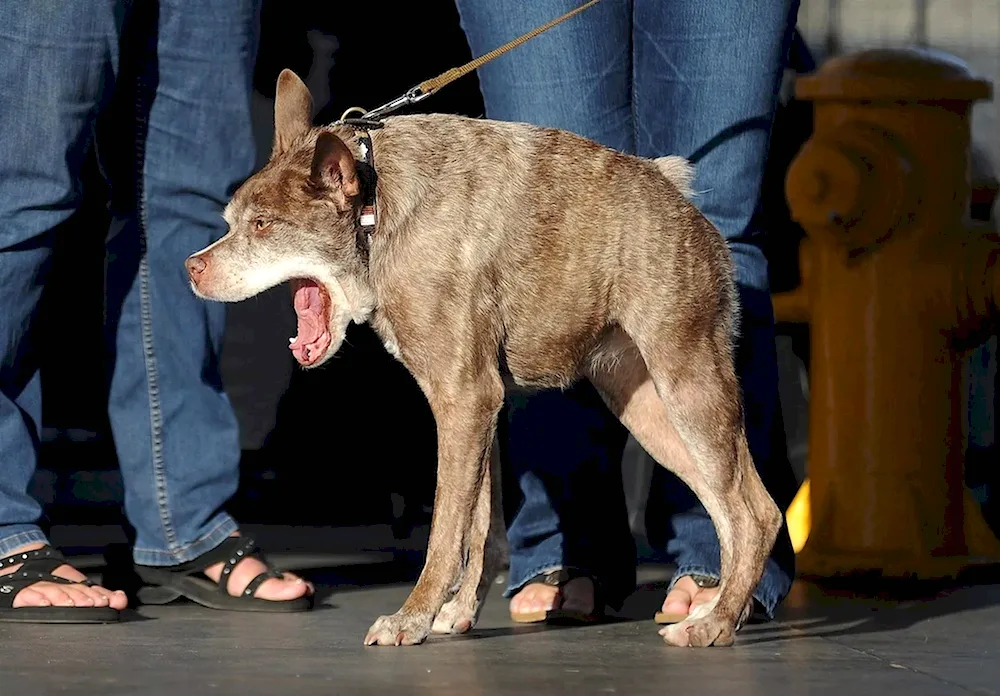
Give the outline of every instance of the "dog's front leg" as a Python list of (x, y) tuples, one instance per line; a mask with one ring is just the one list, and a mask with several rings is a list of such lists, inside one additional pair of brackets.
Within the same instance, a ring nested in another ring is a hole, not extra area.
[(474, 627), (490, 587), (507, 558), (507, 545), (502, 505), (500, 461), (498, 445), (494, 439), (490, 453), (490, 464), (478, 495), (471, 528), (467, 536), (467, 555), (464, 568), (458, 581), (458, 588), (454, 595), (441, 609), (434, 621), (432, 630), (436, 633), (464, 633)]
[[(421, 643), (430, 632), (434, 618), (442, 608), (461, 570), (466, 546), (475, 508), (483, 485), (490, 485), (489, 466), (497, 416), (503, 401), (503, 385), (498, 374), (480, 373), (474, 381), (420, 380), (436, 420), (438, 435), (438, 470), (434, 509), (426, 561), (416, 585), (400, 610), (390, 616), (382, 616), (372, 626), (365, 639), (365, 645), (411, 645)], [(485, 535), (481, 535), (480, 545), (485, 543)]]

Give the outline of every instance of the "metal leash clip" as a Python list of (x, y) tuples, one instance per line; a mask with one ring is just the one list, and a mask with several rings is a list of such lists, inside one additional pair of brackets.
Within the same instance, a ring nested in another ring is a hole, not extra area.
[(373, 120), (378, 120), (384, 116), (403, 107), (412, 105), (418, 103), (430, 96), (434, 92), (425, 92), (421, 91), (420, 87), (416, 86), (411, 89), (401, 96), (383, 105), (364, 113), (363, 118)]

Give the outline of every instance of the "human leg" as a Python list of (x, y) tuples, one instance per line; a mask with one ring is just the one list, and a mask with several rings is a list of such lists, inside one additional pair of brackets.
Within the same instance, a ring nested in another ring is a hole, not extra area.
[[(749, 449), (765, 484), (775, 478), (767, 470), (782, 463), (771, 451), (771, 430), (778, 401), (773, 317), (770, 302), (766, 261), (757, 241), (764, 232), (755, 216), (782, 71), (795, 20), (798, 0), (756, 0), (740, 3), (675, 0), (669, 3), (636, 0), (634, 22), (634, 69), (633, 106), (636, 116), (636, 149), (639, 156), (683, 155), (695, 164), (694, 202), (728, 240), (735, 262), (741, 302), (740, 334), (735, 357), (743, 395)], [(661, 468), (654, 472), (646, 523), (653, 542), (662, 542), (678, 567), (664, 611), (684, 615), (697, 594), (706, 602), (715, 590), (702, 591), (693, 578), (709, 586), (720, 577), (718, 537), (706, 510), (678, 479)], [(788, 591), (794, 571), (794, 558), (787, 532), (783, 528), (754, 595), (769, 616)]]
[[(125, 595), (82, 585), (85, 576), (60, 560), (37, 524), (42, 510), (26, 491), (36, 466), (41, 416), (41, 398), (38, 366), (32, 346), (34, 319), (51, 260), (54, 229), (73, 214), (81, 201), (80, 173), (87, 150), (91, 147), (94, 122), (113, 84), (121, 7), (117, 0), (92, 0), (73, 4), (44, 0), (33, 3), (4, 3), (0, 13), (0, 133), (0, 225), (0, 337), (0, 557), (8, 558), (0, 574), (0, 606), (7, 606), (6, 620), (24, 620), (26, 607), (125, 607)], [(56, 578), (33, 583), (19, 574), (31, 570)], [(44, 621), (59, 618), (50, 612), (35, 612), (30, 619)], [(97, 612), (97, 620), (109, 620), (104, 612)], [(73, 620), (91, 620), (73, 613)]]
[[(223, 305), (201, 301), (190, 290), (183, 262), (188, 255), (225, 234), (221, 212), (236, 187), (253, 171), (255, 152), (250, 120), (251, 77), (256, 48), (259, 0), (162, 0), (136, 7), (127, 29), (130, 69), (116, 104), (121, 124), (134, 146), (119, 156), (113, 187), (114, 224), (108, 243), (109, 340), (113, 354), (109, 411), (126, 489), (125, 510), (135, 530), (135, 563), (154, 568), (177, 567), (223, 547), (239, 528), (222, 507), (237, 488), (240, 450), (235, 415), (222, 386), (219, 363), (225, 315)], [(260, 599), (289, 600), (304, 596), (308, 588), (295, 577), (274, 575), (251, 594)], [(257, 558), (248, 558), (227, 571), (229, 594), (239, 594), (265, 567)], [(204, 572), (214, 581), (226, 570), (223, 562), (213, 562)]]

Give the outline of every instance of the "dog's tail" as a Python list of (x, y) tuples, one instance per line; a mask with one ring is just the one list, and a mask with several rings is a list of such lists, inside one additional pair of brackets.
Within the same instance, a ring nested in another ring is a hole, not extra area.
[(675, 155), (654, 158), (653, 161), (660, 173), (677, 188), (680, 193), (686, 198), (690, 198), (694, 195), (692, 184), (695, 174), (694, 165), (683, 157)]

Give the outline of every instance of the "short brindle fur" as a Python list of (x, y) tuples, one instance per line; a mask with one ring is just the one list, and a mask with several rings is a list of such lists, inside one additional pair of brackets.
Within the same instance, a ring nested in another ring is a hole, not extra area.
[(507, 376), (523, 387), (565, 387), (583, 376), (594, 382), (609, 406), (652, 457), (687, 483), (710, 513), (721, 541), (721, 586), (715, 600), (662, 632), (669, 645), (728, 645), (778, 533), (783, 517), (761, 482), (748, 449), (733, 356), (737, 309), (731, 257), (724, 239), (688, 199), (692, 170), (682, 158), (644, 159), (622, 154), (564, 131), (439, 114), (392, 117), (370, 133), (377, 176), (377, 227), (370, 239), (356, 234), (364, 183), (357, 173), (359, 131), (346, 125), (311, 126), (312, 99), (302, 81), (287, 69), (278, 79), (274, 147), (270, 162), (237, 190), (225, 213), (231, 231), (221, 240), (186, 261), (194, 292), (212, 301), (240, 301), (290, 279), (316, 288), (295, 305), (320, 326), (293, 349), (304, 366), (316, 367), (338, 351), (348, 322), (368, 322), (421, 386), (437, 421), (439, 459), (436, 500), (426, 564), (414, 589), (398, 613), (378, 618), (365, 639), (366, 644), (407, 645), (422, 642), (430, 631), (461, 632), (471, 629), (505, 550), (493, 440)]

